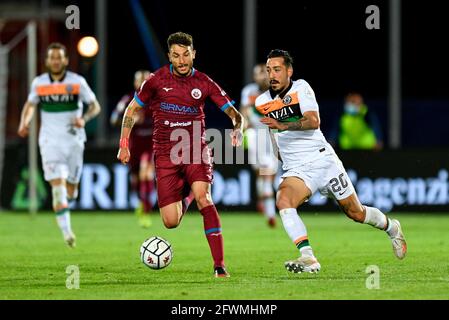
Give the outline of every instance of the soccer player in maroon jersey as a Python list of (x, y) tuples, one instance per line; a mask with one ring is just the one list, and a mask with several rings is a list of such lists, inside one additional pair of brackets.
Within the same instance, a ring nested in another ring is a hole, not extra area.
[[(131, 175), (131, 188), (138, 194), (140, 202), (136, 210), (137, 215), (139, 219), (139, 223), (142, 227), (147, 228), (151, 226), (150, 212), (153, 206), (151, 199), (151, 194), (153, 190), (154, 182), (154, 168), (153, 161), (152, 138), (153, 125), (151, 109), (145, 108), (134, 115), (135, 124), (130, 136), (130, 151), (132, 156), (129, 162), (129, 166)], [(123, 96), (112, 113), (110, 119), (111, 125), (115, 126), (119, 125), (126, 107), (132, 100), (134, 96), (134, 92)], [(134, 76), (134, 87), (137, 91), (151, 73), (147, 70), (137, 70)]]
[[(234, 126), (231, 136), (232, 146), (240, 146), (242, 142), (243, 116), (237, 111), (228, 95), (211, 79), (205, 74), (193, 68), (193, 62), (196, 52), (193, 47), (192, 36), (178, 31), (167, 38), (169, 63), (155, 72), (142, 85), (127, 108), (123, 119), (119, 150), (117, 158), (124, 164), (130, 161), (129, 138), (134, 122), (133, 114), (143, 107), (149, 108), (153, 111), (154, 130), (153, 134), (158, 202), (163, 222), (168, 229), (177, 227), (194, 196), (198, 207), (203, 217), (205, 233), (209, 244), (214, 262), (214, 273), (216, 277), (228, 277), (224, 262), (223, 238), (219, 216), (211, 197), (212, 165), (208, 147), (205, 140), (204, 113), (205, 99), (209, 98), (229, 116)], [(187, 143), (177, 135), (178, 132), (188, 133)], [(179, 145), (183, 142), (182, 147), (180, 156)]]

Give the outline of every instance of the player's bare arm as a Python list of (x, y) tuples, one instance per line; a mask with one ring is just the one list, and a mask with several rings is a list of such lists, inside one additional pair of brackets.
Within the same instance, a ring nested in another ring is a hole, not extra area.
[(29, 131), (29, 125), (34, 114), (36, 107), (36, 105), (30, 102), (26, 102), (22, 110), (21, 114), (21, 118), (18, 130), (18, 135), (23, 138), (24, 138), (28, 135)]
[(224, 111), (232, 121), (234, 127), (232, 133), (231, 131), (232, 146), (239, 146), (242, 144), (243, 136), (244, 124), (244, 120), (243, 116), (235, 107), (231, 106)]
[(129, 138), (133, 127), (135, 122), (135, 118), (138, 113), (142, 107), (138, 105), (136, 101), (133, 99), (128, 106), (125, 111), (123, 118), (121, 130), (120, 145), (118, 154), (116, 158), (124, 164), (128, 163), (130, 159), (129, 142)]
[(244, 129), (246, 129), (250, 127), (250, 122), (249, 122), (251, 110), (252, 105), (241, 105), (240, 107), (240, 111), (243, 116), (245, 121), (244, 125)]
[(100, 112), (101, 108), (97, 100), (94, 100), (93, 102), (88, 105), (88, 108), (86, 112), (83, 116), (79, 118), (75, 118), (74, 122), (74, 126), (78, 128), (83, 128), (87, 122), (91, 120), (97, 116)]
[(320, 125), (320, 120), (318, 112), (314, 111), (309, 111), (304, 113), (303, 117), (299, 121), (293, 122), (288, 122), (286, 123), (280, 122), (272, 118), (266, 117), (262, 118), (260, 121), (271, 129), (287, 130), (294, 131), (301, 131), (318, 129)]

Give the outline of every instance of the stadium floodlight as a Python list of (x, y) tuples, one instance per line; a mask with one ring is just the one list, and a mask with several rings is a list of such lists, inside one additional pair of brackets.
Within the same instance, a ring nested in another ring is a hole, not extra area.
[(77, 45), (77, 48), (80, 55), (84, 57), (92, 57), (96, 55), (98, 53), (99, 47), (97, 40), (94, 37), (88, 36), (81, 38)]

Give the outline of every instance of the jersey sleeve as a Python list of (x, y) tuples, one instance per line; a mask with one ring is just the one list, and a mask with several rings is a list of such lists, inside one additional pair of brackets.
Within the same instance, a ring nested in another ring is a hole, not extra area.
[(36, 77), (32, 82), (31, 85), (30, 91), (28, 95), (27, 101), (32, 104), (36, 105), (40, 102), (39, 97), (37, 91), (37, 83), (38, 81)]
[(301, 86), (300, 87), (298, 91), (301, 112), (304, 113), (308, 111), (319, 111), (318, 104), (316, 100), (315, 94), (313, 90), (310, 85), (306, 82), (305, 83), (305, 84)]
[(210, 81), (209, 86), (209, 97), (213, 102), (216, 105), (223, 111), (224, 111), (231, 106), (233, 106), (235, 103), (218, 84), (211, 79), (209, 78)]
[(153, 97), (155, 90), (155, 76), (152, 72), (152, 74), (150, 74), (149, 78), (144, 81), (140, 87), (139, 90), (136, 91), (134, 95), (134, 99), (141, 107), (145, 107), (149, 104)]
[(264, 95), (260, 95), (257, 99), (256, 97), (255, 104), (255, 110), (256, 110), (258, 114), (263, 116), (265, 115), (262, 111), (261, 104), (262, 106), (262, 96)]
[(84, 77), (80, 77), (80, 97), (81, 101), (87, 104), (89, 104), (95, 101), (96, 100), (96, 96), (87, 83), (87, 82)]

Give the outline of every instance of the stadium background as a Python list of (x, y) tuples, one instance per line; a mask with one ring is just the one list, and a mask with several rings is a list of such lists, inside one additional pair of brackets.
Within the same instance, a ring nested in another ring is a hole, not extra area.
[[(449, 154), (449, 111), (447, 47), (443, 46), (441, 23), (445, 17), (437, 1), (421, 4), (402, 0), (402, 49), (402, 112), (401, 145), (397, 148), (389, 148), (388, 59), (389, 1), (347, 1), (343, 2), (313, 1), (277, 1), (275, 7), (272, 1), (255, 1), (256, 32), (253, 36), (257, 49), (253, 60), (262, 63), (271, 48), (289, 49), (295, 60), (295, 78), (305, 78), (315, 90), (320, 107), (323, 133), (327, 135), (334, 119), (342, 107), (344, 94), (353, 89), (362, 92), (369, 107), (375, 110), (381, 121), (387, 147), (381, 152), (340, 152), (347, 169), (352, 173), (363, 199), (386, 210), (403, 210), (449, 211)], [(106, 42), (100, 44), (100, 50), (106, 58), (106, 77), (100, 80), (106, 92), (100, 99), (103, 116), (88, 125), (89, 138), (85, 158), (86, 167), (81, 184), (80, 198), (77, 207), (81, 210), (130, 210), (137, 200), (126, 189), (126, 173), (115, 160), (119, 129), (109, 127), (109, 115), (122, 95), (132, 90), (132, 77), (135, 70), (143, 68), (155, 69), (165, 63), (166, 37), (171, 33), (181, 30), (192, 34), (197, 52), (195, 67), (211, 76), (238, 102), (241, 89), (250, 78), (244, 58), (245, 1), (207, 4), (198, 2), (166, 1), (124, 1), (108, 2), (104, 12), (98, 6), (105, 1), (70, 1), (44, 0), (14, 2), (2, 1), (0, 13), (0, 43), (6, 44), (18, 34), (30, 20), (38, 21), (38, 74), (45, 71), (43, 63), (46, 46), (53, 41), (63, 42), (70, 50), (70, 69), (84, 75), (95, 91), (99, 87), (98, 78), (99, 57), (83, 58), (76, 51), (77, 42), (82, 36), (97, 35), (99, 20), (105, 20)], [(6, 111), (5, 143), (1, 204), (4, 209), (26, 210), (28, 205), (26, 187), (27, 150), (25, 141), (18, 138), (16, 134), (21, 109), (28, 90), (26, 80), (26, 41), (21, 41), (10, 55)], [(248, 165), (218, 166), (214, 188), (216, 203), (222, 210), (255, 210), (254, 177)], [(206, 107), (207, 126), (221, 129), (230, 128), (230, 121), (211, 104)], [(77, 5), (80, 10), (80, 30), (68, 30), (65, 26), (67, 5)], [(380, 8), (380, 30), (368, 30), (365, 25), (367, 6), (373, 4)], [(316, 197), (305, 210), (316, 211), (337, 209), (332, 203)], [(42, 182), (39, 189), (40, 209), (49, 209), (51, 202), (46, 184)]]

